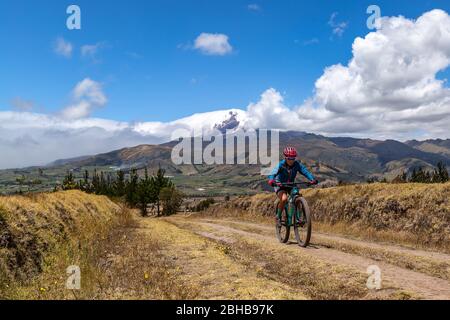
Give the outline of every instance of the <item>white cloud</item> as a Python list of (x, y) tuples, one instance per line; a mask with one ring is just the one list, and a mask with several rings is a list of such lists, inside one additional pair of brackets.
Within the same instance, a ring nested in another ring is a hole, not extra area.
[(203, 54), (210, 55), (218, 55), (222, 56), (231, 53), (233, 49), (229, 42), (229, 38), (226, 34), (221, 34), (201, 33), (196, 39), (194, 44), (194, 48), (200, 50)]
[(62, 56), (66, 58), (70, 58), (72, 54), (73, 48), (72, 44), (61, 37), (57, 38), (54, 44), (54, 52), (57, 54)]
[(100, 49), (104, 48), (106, 46), (105, 42), (98, 42), (98, 43), (90, 45), (83, 45), (81, 48), (81, 53), (82, 57), (86, 58), (90, 58), (96, 61), (97, 61), (96, 57)]
[(336, 134), (355, 133), (379, 137), (405, 137), (419, 130), (430, 136), (449, 136), (449, 127), (444, 122), (450, 120), (450, 90), (445, 87), (445, 82), (436, 78), (437, 73), (447, 68), (450, 64), (450, 17), (443, 10), (434, 10), (424, 14), (415, 21), (401, 17), (384, 17), (378, 30), (370, 33), (364, 38), (356, 38), (353, 44), (353, 57), (346, 67), (339, 64), (327, 68), (322, 76), (315, 83), (315, 95), (309, 103), (299, 108), (298, 112), (303, 119), (310, 122), (310, 128), (326, 133)]
[(247, 6), (248, 10), (257, 12), (261, 12), (262, 10), (262, 8), (257, 4), (250, 4)]
[(336, 21), (336, 16), (337, 18), (338, 14), (337, 12), (333, 12), (329, 19), (328, 23), (332, 28), (332, 30), (333, 34), (339, 36), (341, 38), (348, 26), (348, 22), (343, 21), (339, 22)]
[(62, 110), (61, 114), (64, 118), (69, 119), (78, 119), (88, 117), (92, 112), (95, 107), (100, 107), (104, 106), (107, 102), (107, 98), (103, 92), (101, 84), (92, 80), (88, 78), (86, 78), (78, 83), (74, 89), (72, 93), (73, 104), (70, 105), (63, 110)]
[[(171, 135), (176, 129), (184, 129), (191, 131), (195, 128), (204, 128), (208, 130), (213, 128), (214, 124), (221, 122), (229, 117), (229, 110), (195, 114), (189, 117), (169, 122), (144, 122), (132, 123), (93, 118), (77, 119), (67, 119), (56, 116), (26, 112), (0, 111), (0, 148), (2, 156), (0, 160), (0, 169), (21, 167), (35, 165), (45, 165), (55, 160), (112, 151), (118, 149), (143, 144), (155, 144), (170, 141)], [(232, 110), (244, 116), (245, 112), (241, 110)]]
[(57, 159), (106, 152), (127, 146), (131, 146), (146, 143), (154, 143), (158, 140), (146, 137), (129, 129), (130, 124), (101, 119), (93, 119), (67, 120), (59, 117), (32, 113), (8, 111), (10, 112), (0, 112), (0, 148), (2, 156), (0, 160), (0, 168), (13, 168), (34, 165), (44, 165)]
[[(303, 45), (306, 46), (317, 44), (320, 42), (319, 39), (315, 38), (310, 39), (305, 41), (303, 41)], [(295, 41), (297, 43), (300, 41), (297, 41), (299, 40)]]

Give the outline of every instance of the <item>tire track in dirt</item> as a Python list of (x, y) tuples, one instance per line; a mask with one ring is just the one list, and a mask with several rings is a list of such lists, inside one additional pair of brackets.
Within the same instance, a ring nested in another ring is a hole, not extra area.
[[(319, 246), (324, 248), (328, 248), (358, 255), (378, 261), (383, 261), (401, 268), (415, 271), (445, 280), (450, 281), (450, 258), (449, 254), (420, 250), (415, 251), (412, 247), (404, 247), (395, 244), (377, 243), (361, 240), (356, 240), (334, 235), (313, 232), (312, 239), (312, 246)], [(267, 235), (273, 235), (273, 227), (269, 227), (266, 223), (261, 225), (254, 223), (238, 221), (234, 221), (229, 219), (219, 219), (220, 223), (232, 227), (246, 231), (261, 233)], [(203, 219), (200, 221), (209, 222), (215, 222), (208, 219)]]
[[(291, 250), (301, 250), (306, 254), (325, 261), (329, 263), (341, 265), (355, 268), (361, 272), (365, 273), (368, 266), (373, 265), (379, 266), (382, 272), (382, 278), (384, 283), (393, 283), (396, 287), (413, 292), (426, 299), (440, 299), (445, 300), (450, 299), (450, 283), (445, 280), (427, 275), (419, 272), (408, 270), (391, 264), (336, 250), (321, 247), (316, 249), (312, 248), (302, 249), (293, 245)], [(179, 224), (195, 223), (209, 227), (214, 229), (221, 233), (225, 233), (229, 237), (233, 234), (272, 243), (277, 241), (275, 237), (268, 236), (252, 232), (241, 230), (223, 225), (220, 220), (207, 219), (208, 222), (200, 220), (195, 220), (191, 219), (188, 223), (185, 219), (178, 217), (171, 217), (170, 219)], [(362, 242), (358, 242), (360, 246)]]
[[(333, 235), (317, 232), (313, 232), (312, 237), (312, 241), (321, 239), (334, 241), (352, 245), (360, 245), (369, 248), (386, 250), (403, 254), (408, 254), (424, 258), (428, 258), (450, 264), (450, 254), (447, 254), (438, 252), (421, 250), (422, 249), (414, 249), (398, 245), (376, 243), (342, 237), (342, 236)], [(216, 220), (208, 219), (201, 219), (201, 221), (208, 222), (215, 221), (225, 223), (230, 222), (234, 224), (253, 227), (263, 230), (269, 231), (273, 231), (274, 228), (269, 226), (250, 222), (236, 221), (228, 219), (220, 219)]]

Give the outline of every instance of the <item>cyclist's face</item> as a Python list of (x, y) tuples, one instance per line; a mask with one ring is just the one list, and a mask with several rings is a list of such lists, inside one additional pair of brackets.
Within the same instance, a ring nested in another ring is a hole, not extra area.
[(295, 158), (286, 158), (286, 161), (289, 166), (293, 166), (294, 162), (295, 162)]

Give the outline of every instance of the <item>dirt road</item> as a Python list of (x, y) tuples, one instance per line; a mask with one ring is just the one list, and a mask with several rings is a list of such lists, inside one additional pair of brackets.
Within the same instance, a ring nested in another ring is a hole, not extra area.
[[(383, 244), (366, 242), (334, 235), (313, 233), (312, 244), (308, 249), (299, 248), (293, 241), (286, 245), (281, 244), (276, 240), (273, 227), (268, 224), (245, 222), (233, 219), (220, 219), (191, 216), (178, 215), (160, 219), (151, 218), (139, 219), (139, 232), (143, 235), (148, 234), (159, 239), (162, 246), (161, 253), (173, 262), (179, 272), (177, 279), (196, 292), (195, 298), (222, 299), (450, 299), (450, 255)], [(374, 265), (379, 266), (382, 281), (380, 290), (368, 290), (367, 285), (368, 276), (367, 268)]]

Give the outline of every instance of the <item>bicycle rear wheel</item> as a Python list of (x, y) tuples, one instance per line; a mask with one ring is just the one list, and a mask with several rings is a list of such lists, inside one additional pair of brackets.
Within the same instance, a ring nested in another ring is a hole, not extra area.
[(303, 247), (307, 247), (310, 242), (312, 231), (312, 222), (310, 210), (306, 200), (302, 197), (300, 197), (298, 202), (297, 209), (298, 214), (295, 219), (294, 228), (295, 237), (297, 242), (299, 246)]
[(278, 240), (282, 243), (287, 243), (289, 239), (290, 233), (290, 227), (288, 219), (288, 217), (286, 209), (284, 209), (282, 213), (282, 217), (280, 221), (277, 216), (276, 221), (276, 233)]

